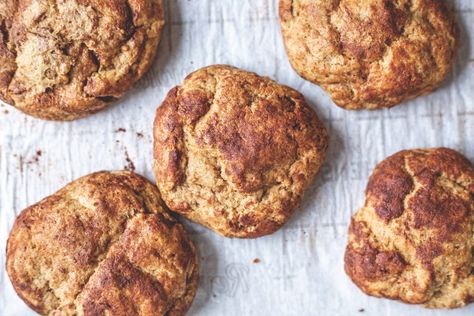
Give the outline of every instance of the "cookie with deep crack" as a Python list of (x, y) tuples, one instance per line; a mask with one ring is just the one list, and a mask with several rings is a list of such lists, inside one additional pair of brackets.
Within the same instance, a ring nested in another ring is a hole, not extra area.
[(109, 1), (95, 0), (87, 1), (69, 0), (65, 1), (49, 0), (30, 1), (22, 0), (0, 0), (0, 99), (29, 115), (44, 119), (57, 120), (73, 120), (95, 113), (123, 95), (149, 68), (154, 58), (164, 22), (164, 10), (162, 0), (117, 0)]
[(144, 178), (132, 172), (97, 172), (72, 182), (58, 192), (21, 212), (16, 220), (7, 243), (6, 269), (15, 289), (20, 297), (33, 309), (43, 315), (184, 315), (192, 302), (198, 286), (198, 260), (195, 249), (184, 228), (164, 210), (158, 189)]
[(303, 78), (319, 85), (328, 92), (338, 106), (351, 110), (385, 108), (394, 106), (406, 100), (430, 93), (439, 87), (450, 72), (458, 48), (459, 36), (453, 12), (446, 7), (445, 1), (437, 0), (400, 0), (394, 1), (376, 0), (280, 0), (279, 9), (282, 31), (288, 56), (293, 67)]
[(349, 231), (349, 241), (345, 255), (345, 270), (356, 285), (369, 295), (394, 299), (413, 304), (421, 304), (430, 308), (456, 308), (474, 301), (474, 239), (473, 235), (474, 215), (474, 166), (458, 152), (444, 148), (431, 149), (402, 151), (388, 158), (379, 164), (371, 176), (367, 186), (365, 206), (353, 216)]
[(253, 238), (272, 233), (281, 227), (294, 212), (304, 192), (315, 177), (323, 162), (328, 144), (326, 129), (300, 93), (264, 77), (229, 66), (217, 65), (201, 69), (189, 75), (182, 85), (171, 90), (162, 104), (157, 110), (154, 126), (154, 167), (157, 183), (164, 200), (170, 209), (227, 237)]

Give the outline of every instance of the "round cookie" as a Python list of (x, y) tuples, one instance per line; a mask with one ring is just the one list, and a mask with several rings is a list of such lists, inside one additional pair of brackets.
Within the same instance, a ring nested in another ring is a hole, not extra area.
[(418, 96), (429, 94), (440, 86), (452, 68), (459, 42), (458, 29), (456, 25), (453, 12), (447, 8), (444, 0), (399, 0), (395, 1), (377, 0), (280, 0), (279, 9), (282, 31), (288, 56), (293, 67), (303, 78), (319, 85), (328, 92), (333, 100), (339, 106), (350, 110), (387, 108)]
[(264, 77), (228, 66), (218, 65), (201, 69), (189, 75), (182, 85), (171, 90), (162, 104), (157, 110), (154, 126), (154, 167), (157, 183), (164, 200), (170, 209), (227, 237), (253, 238), (272, 233), (281, 227), (294, 212), (304, 192), (310, 184), (323, 163), (328, 143), (326, 129), (300, 93)]
[(131, 172), (99, 172), (76, 180), (53, 195), (26, 209), (19, 215), (12, 229), (7, 245), (6, 268), (15, 289), (19, 295), (29, 306), (42, 315), (184, 315), (191, 305), (198, 286), (198, 260), (195, 249), (184, 228), (163, 209), (158, 190), (147, 180)]
[(61, 1), (47, 0), (32, 1), (22, 0), (0, 0), (0, 99), (14, 106), (25, 113), (42, 119), (59, 120), (74, 120), (99, 111), (124, 94), (149, 68), (154, 58), (164, 22), (163, 0), (114, 0), (110, 1), (90, 0), (86, 1), (72, 0)]
[(407, 303), (420, 304), (430, 308), (456, 308), (472, 302), (474, 298), (474, 237), (472, 231), (474, 224), (474, 166), (464, 157), (455, 151), (444, 148), (402, 151), (386, 159), (378, 165), (370, 178), (367, 188), (365, 206), (354, 215), (349, 230), (349, 240), (345, 255), (345, 270), (356, 285), (369, 295), (401, 300)]

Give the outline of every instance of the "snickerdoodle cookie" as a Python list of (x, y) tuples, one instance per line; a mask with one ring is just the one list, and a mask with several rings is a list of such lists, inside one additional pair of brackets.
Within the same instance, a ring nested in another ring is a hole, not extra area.
[(458, 48), (458, 31), (452, 11), (446, 7), (445, 1), (437, 0), (280, 0), (280, 16), (283, 36), (290, 61), (294, 68), (302, 77), (319, 85), (329, 93), (336, 104), (347, 109), (376, 109), (394, 106), (406, 100), (430, 93), (439, 87), (450, 71)]
[(130, 172), (99, 172), (76, 180), (51, 196), (21, 212), (12, 229), (7, 246), (7, 271), (18, 295), (33, 309), (43, 315), (184, 315), (191, 304), (198, 286), (198, 260), (195, 249), (184, 228), (163, 209), (159, 193), (155, 186), (142, 177)]
[(282, 226), (294, 212), (303, 194), (314, 178), (323, 163), (328, 143), (326, 129), (300, 93), (264, 77), (228, 66), (217, 65), (201, 69), (189, 75), (182, 85), (171, 90), (157, 111), (154, 126), (154, 140), (155, 172), (158, 186), (165, 201), (170, 209), (223, 235), (230, 237), (253, 238), (272, 233)]
[(37, 118), (56, 120), (73, 120), (92, 114), (106, 107), (110, 102), (119, 98), (148, 70), (154, 57), (164, 23), (163, 0), (114, 0), (110, 1), (94, 0), (83, 1), (73, 0), (41, 0), (37, 1), (15, 0), (0, 0), (0, 99), (22, 111)]
[(345, 268), (348, 275), (365, 293), (375, 296), (401, 300), (408, 303), (421, 304), (430, 308), (453, 308), (462, 306), (474, 300), (474, 166), (464, 157), (455, 151), (444, 148), (402, 151), (388, 158), (379, 164), (370, 178), (367, 188), (365, 206), (354, 215), (349, 230), (349, 241), (345, 256)]

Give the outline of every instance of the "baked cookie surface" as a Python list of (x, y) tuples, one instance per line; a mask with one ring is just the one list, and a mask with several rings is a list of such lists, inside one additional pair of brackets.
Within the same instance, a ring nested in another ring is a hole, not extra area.
[(155, 186), (142, 177), (130, 172), (99, 172), (76, 180), (51, 196), (24, 210), (18, 217), (11, 231), (7, 246), (6, 268), (15, 289), (21, 298), (33, 309), (43, 315), (184, 315), (192, 302), (198, 286), (198, 260), (195, 249), (184, 228), (163, 209), (159, 193)]
[(452, 11), (446, 8), (445, 1), (437, 0), (399, 0), (395, 1), (379, 0), (280, 0), (279, 8), (282, 31), (288, 56), (293, 67), (302, 77), (321, 86), (338, 106), (351, 110), (384, 108), (394, 106), (406, 100), (430, 93), (439, 87), (450, 72), (457, 51), (459, 39), (458, 31)]
[(41, 0), (37, 1), (17, 0), (0, 0), (0, 99), (14, 106), (25, 113), (42, 119), (61, 120), (73, 120), (92, 114), (106, 107), (110, 102), (119, 98), (148, 70), (154, 58), (164, 22), (163, 0), (114, 0), (110, 1), (96, 0), (81, 1), (77, 0)]
[(266, 78), (229, 66), (217, 65), (201, 69), (189, 75), (182, 85), (171, 90), (162, 104), (157, 110), (154, 126), (154, 138), (155, 172), (157, 183), (164, 200), (170, 209), (227, 237), (253, 238), (272, 233), (282, 226), (293, 213), (305, 191), (322, 165), (328, 144), (326, 129), (300, 93)]
[(474, 239), (473, 235), (474, 219), (474, 166), (464, 157), (455, 151), (444, 148), (402, 151), (386, 159), (377, 166), (368, 183), (365, 206), (354, 215), (349, 230), (349, 241), (345, 256), (345, 270), (356, 285), (369, 295), (401, 300), (407, 303), (420, 304), (430, 308), (456, 308), (472, 302), (474, 298)]

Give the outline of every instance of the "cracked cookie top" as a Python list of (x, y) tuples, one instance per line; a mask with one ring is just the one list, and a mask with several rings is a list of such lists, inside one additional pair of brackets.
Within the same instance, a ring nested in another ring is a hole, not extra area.
[(7, 245), (7, 271), (17, 293), (31, 308), (43, 315), (184, 315), (193, 300), (198, 284), (198, 260), (195, 249), (184, 228), (163, 209), (158, 190), (145, 179), (131, 172), (99, 172), (74, 181), (53, 195), (26, 209), (19, 215), (12, 229)]
[(301, 76), (319, 85), (329, 93), (336, 104), (347, 109), (376, 109), (394, 106), (406, 100), (430, 93), (439, 87), (450, 71), (458, 48), (458, 32), (453, 13), (446, 8), (445, 1), (437, 0), (280, 0), (279, 7), (282, 30), (287, 52), (292, 65)]
[(366, 204), (353, 216), (349, 231), (349, 241), (345, 256), (345, 268), (347, 273), (358, 286), (369, 295), (398, 299), (408, 303), (421, 304), (431, 308), (453, 308), (462, 306), (474, 300), (474, 166), (464, 157), (455, 151), (444, 148), (402, 151), (388, 158), (378, 165), (370, 178), (366, 192)]
[(154, 126), (154, 140), (155, 172), (158, 186), (165, 202), (173, 211), (210, 228), (225, 236), (246, 238), (257, 237), (274, 232), (284, 224), (293, 213), (303, 193), (315, 176), (323, 162), (328, 142), (326, 129), (300, 93), (264, 77), (228, 66), (217, 65), (201, 69), (189, 75), (182, 85), (171, 90), (162, 104), (157, 110)]
[(122, 96), (149, 68), (154, 57), (164, 23), (163, 0), (115, 0), (111, 1), (93, 0), (41, 0), (37, 1), (17, 0), (0, 0), (0, 99), (26, 113), (43, 119), (60, 120), (72, 120), (92, 114), (104, 108), (112, 101)]

